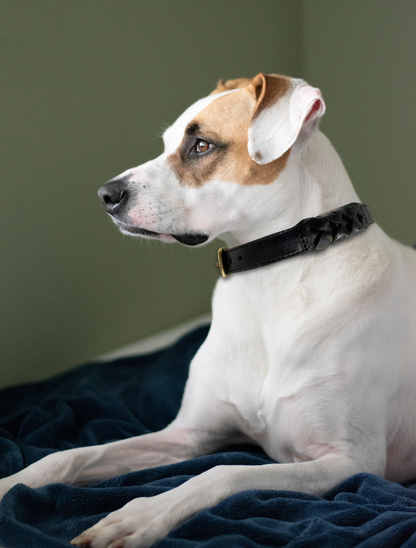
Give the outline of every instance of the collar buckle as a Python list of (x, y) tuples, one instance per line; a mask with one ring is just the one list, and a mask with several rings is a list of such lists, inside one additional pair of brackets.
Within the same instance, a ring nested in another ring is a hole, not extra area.
[(227, 274), (224, 269), (223, 259), (222, 255), (223, 251), (228, 249), (228, 246), (225, 246), (218, 249), (218, 261), (216, 264), (216, 265), (219, 269), (222, 277), (225, 278), (229, 276), (231, 274)]

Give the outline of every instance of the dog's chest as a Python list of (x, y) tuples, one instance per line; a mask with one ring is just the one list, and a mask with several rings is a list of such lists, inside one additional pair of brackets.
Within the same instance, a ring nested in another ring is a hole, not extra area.
[[(245, 345), (226, 349), (223, 346), (222, 360), (218, 363), (215, 376), (215, 399), (227, 409), (227, 422), (264, 448), (271, 457), (280, 462), (292, 462), (296, 460), (307, 460), (309, 442), (305, 433), (308, 429), (303, 420), (303, 410), (305, 406), (304, 396), (307, 392), (313, 373), (296, 374), (279, 355), (285, 353), (286, 349), (275, 343), (272, 353), (258, 333), (245, 333)], [(313, 402), (308, 402), (306, 406), (313, 405)]]
[(237, 297), (243, 291), (238, 286), (234, 295), (234, 288), (229, 283), (226, 294), (217, 290), (214, 299), (214, 318), (203, 368), (205, 372), (203, 381), (210, 384), (217, 400), (227, 411), (227, 422), (263, 447), (272, 458), (281, 462), (293, 462), (299, 460), (309, 460), (316, 456), (316, 448), (312, 447), (310, 426), (305, 420), (315, 406), (310, 387), (315, 381), (318, 372), (312, 364), (305, 368), (302, 344), (297, 336), (304, 323), (302, 292), (292, 291), (287, 303), (281, 293), (276, 297), (265, 292), (260, 285), (252, 283), (249, 294), (246, 287), (244, 300)]
[(275, 369), (262, 375), (246, 377), (245, 381), (224, 387), (223, 399), (232, 409), (233, 420), (236, 427), (252, 440), (259, 444), (271, 457), (280, 462), (292, 462), (304, 460), (309, 460), (315, 456), (315, 449), (312, 445), (311, 440), (313, 436), (306, 421), (305, 417), (314, 406), (313, 401), (305, 402), (304, 396), (308, 391), (307, 386), (309, 382), (306, 377), (291, 377), (283, 373), (278, 375)]

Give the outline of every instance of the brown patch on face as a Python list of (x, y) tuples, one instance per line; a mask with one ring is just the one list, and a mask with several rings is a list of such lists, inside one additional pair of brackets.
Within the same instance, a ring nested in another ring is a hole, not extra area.
[(214, 91), (212, 91), (210, 95), (241, 88), (248, 86), (251, 82), (251, 79), (243, 78), (225, 81), (222, 79), (218, 80), (217, 87)]
[[(260, 165), (249, 156), (247, 144), (248, 140), (248, 132), (253, 116), (265, 99), (270, 106), (273, 91), (278, 95), (277, 99), (283, 95), (290, 85), (290, 78), (270, 76), (270, 83), (265, 75), (260, 75), (253, 80), (241, 79), (250, 83), (234, 93), (226, 95), (215, 100), (203, 110), (189, 123), (182, 142), (177, 151), (167, 159), (181, 183), (193, 187), (198, 187), (213, 179), (232, 182), (244, 185), (264, 185), (272, 183), (286, 166), (290, 153), (290, 149), (279, 158), (265, 165)], [(213, 148), (205, 154), (196, 155), (192, 148), (199, 138), (213, 144)], [(277, 78), (283, 82), (273, 82)], [(270, 87), (270, 95), (266, 87)], [(264, 78), (258, 82), (259, 77)]]

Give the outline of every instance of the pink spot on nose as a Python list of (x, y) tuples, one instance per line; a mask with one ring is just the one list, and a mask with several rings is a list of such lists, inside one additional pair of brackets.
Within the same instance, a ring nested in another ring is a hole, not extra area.
[(142, 219), (142, 208), (139, 206), (135, 206), (128, 212), (128, 216), (136, 225), (141, 225)]
[(145, 228), (149, 230), (157, 231), (156, 221), (152, 214), (154, 209), (150, 206), (152, 205), (143, 206), (143, 203), (135, 206), (128, 212), (128, 216), (132, 221), (136, 225), (142, 228)]

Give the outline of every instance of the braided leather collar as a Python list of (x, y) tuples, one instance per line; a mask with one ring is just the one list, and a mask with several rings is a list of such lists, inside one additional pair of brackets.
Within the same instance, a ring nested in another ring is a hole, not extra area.
[(261, 238), (233, 248), (223, 247), (218, 250), (218, 266), (224, 278), (233, 273), (240, 272), (268, 265), (306, 252), (323, 250), (331, 244), (355, 235), (367, 229), (374, 221), (366, 204), (351, 203), (342, 207), (318, 216), (305, 219), (290, 229)]

